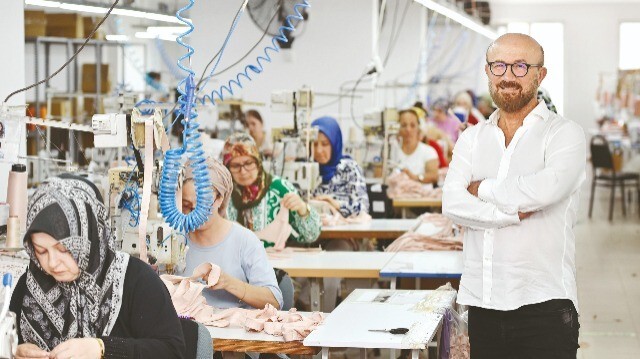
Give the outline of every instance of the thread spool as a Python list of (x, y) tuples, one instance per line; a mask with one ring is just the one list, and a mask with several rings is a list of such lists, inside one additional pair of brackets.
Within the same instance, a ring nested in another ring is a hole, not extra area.
[(22, 247), (20, 240), (20, 219), (15, 216), (10, 216), (7, 221), (7, 233), (5, 247), (8, 248), (18, 248)]
[(20, 225), (19, 229), (22, 233), (26, 231), (27, 203), (28, 202), (27, 191), (27, 170), (25, 164), (13, 164), (11, 171), (9, 174), (7, 192), (7, 202), (10, 206), (9, 215), (11, 217), (17, 217), (20, 221)]

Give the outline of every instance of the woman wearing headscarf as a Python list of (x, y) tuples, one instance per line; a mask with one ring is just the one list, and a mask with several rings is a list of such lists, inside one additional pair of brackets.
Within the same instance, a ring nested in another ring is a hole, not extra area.
[[(218, 308), (264, 308), (267, 303), (277, 308), (282, 308), (283, 298), (273, 268), (269, 263), (263, 245), (253, 232), (227, 219), (227, 209), (233, 189), (232, 176), (224, 165), (218, 161), (208, 157), (205, 162), (209, 171), (209, 176), (213, 189), (214, 201), (208, 221), (189, 235), (189, 249), (186, 254), (186, 266), (182, 275), (190, 276), (196, 267), (204, 263), (214, 263), (222, 269), (218, 282), (210, 289), (204, 289), (203, 294), (209, 305)], [(196, 205), (196, 190), (191, 170), (188, 165), (182, 191), (182, 213), (190, 213)]]
[(108, 214), (96, 187), (80, 177), (67, 176), (63, 178), (52, 178), (43, 183), (33, 195), (28, 206), (27, 229), (24, 239), (24, 246), (30, 258), (28, 269), (18, 282), (12, 296), (10, 310), (17, 314), (18, 322), (19, 345), (16, 352), (16, 358), (53, 358), (58, 359), (81, 358), (182, 358), (185, 347), (181, 325), (166, 288), (157, 275), (147, 264), (115, 249), (108, 222)]
[[(239, 133), (231, 136), (227, 139), (222, 153), (224, 165), (229, 169), (233, 178), (234, 187), (227, 213), (230, 220), (236, 221), (250, 230), (255, 231), (260, 231), (273, 222), (282, 207), (289, 210), (289, 223), (293, 230), (287, 242), (288, 244), (297, 243), (310, 243), (316, 241), (320, 234), (321, 224), (319, 214), (304, 202), (297, 192), (294, 186), (287, 180), (271, 174), (265, 171), (261, 158), (254, 140), (247, 134)], [(272, 247), (274, 243), (264, 241), (265, 247)]]
[(315, 199), (324, 201), (338, 210), (345, 217), (369, 212), (369, 201), (363, 171), (355, 160), (343, 154), (342, 134), (339, 125), (333, 117), (322, 117), (312, 122), (312, 126), (317, 127), (319, 131), (318, 140), (313, 143), (314, 158), (319, 164), (322, 183), (313, 192)]

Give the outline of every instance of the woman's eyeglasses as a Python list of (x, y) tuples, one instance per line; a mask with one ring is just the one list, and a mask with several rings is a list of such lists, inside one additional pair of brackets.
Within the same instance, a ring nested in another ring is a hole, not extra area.
[(248, 161), (242, 164), (233, 163), (229, 165), (229, 170), (234, 173), (238, 173), (243, 169), (248, 172), (255, 170), (257, 167), (257, 162), (254, 160), (250, 161)]

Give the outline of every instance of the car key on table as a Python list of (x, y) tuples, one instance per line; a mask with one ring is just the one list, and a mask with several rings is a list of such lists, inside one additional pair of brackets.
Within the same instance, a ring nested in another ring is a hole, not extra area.
[(371, 329), (368, 331), (373, 332), (387, 332), (391, 334), (398, 335), (402, 335), (406, 334), (409, 330), (408, 328), (397, 328), (393, 329), (388, 329), (390, 330), (382, 329)]

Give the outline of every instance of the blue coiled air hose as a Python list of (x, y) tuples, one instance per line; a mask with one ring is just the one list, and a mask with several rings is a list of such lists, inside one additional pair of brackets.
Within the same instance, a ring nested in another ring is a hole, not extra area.
[[(189, 75), (178, 84), (180, 112), (183, 116), (182, 122), (184, 126), (182, 147), (168, 150), (165, 154), (165, 159), (160, 182), (159, 201), (160, 210), (167, 223), (175, 230), (186, 232), (191, 232), (203, 225), (208, 219), (213, 203), (213, 192), (199, 134), (197, 130), (199, 126), (195, 109), (195, 73), (189, 68), (183, 65), (182, 61), (190, 57), (196, 51), (190, 46), (183, 42), (183, 38), (193, 32), (195, 26), (181, 16), (182, 12), (186, 11), (193, 7), (195, 0), (190, 0), (189, 4), (177, 12), (176, 16), (179, 20), (187, 25), (189, 28), (175, 40), (188, 51), (178, 61), (178, 66)], [(189, 153), (189, 164), (193, 172), (196, 191), (196, 206), (190, 213), (185, 215), (178, 210), (176, 199), (176, 192), (178, 185), (178, 179), (182, 165), (182, 158), (185, 153)]]
[[(270, 63), (272, 59), (269, 52), (279, 53), (280, 49), (277, 42), (285, 43), (289, 41), (285, 34), (285, 30), (291, 32), (295, 30), (292, 20), (304, 21), (304, 18), (300, 9), (311, 7), (307, 0), (302, 0), (302, 2), (294, 5), (294, 14), (287, 16), (284, 23), (279, 29), (279, 35), (274, 36), (271, 41), (271, 45), (264, 48), (263, 55), (258, 56), (254, 64), (247, 65), (242, 72), (240, 72), (226, 84), (212, 91), (212, 93), (197, 99), (198, 102), (204, 104), (209, 100), (211, 103), (215, 104), (215, 99), (223, 100), (225, 91), (233, 97), (235, 89), (243, 89), (242, 78), (244, 77), (249, 81), (253, 81), (249, 73), (260, 74), (264, 69), (264, 62)], [(212, 76), (211, 74), (207, 79)]]

